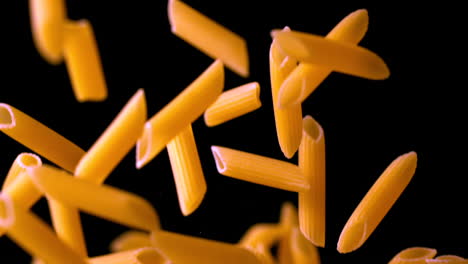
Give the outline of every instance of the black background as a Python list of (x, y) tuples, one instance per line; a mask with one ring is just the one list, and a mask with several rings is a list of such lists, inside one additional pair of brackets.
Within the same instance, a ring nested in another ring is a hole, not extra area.
[[(361, 45), (379, 54), (388, 63), (392, 77), (383, 81), (371, 81), (336, 73), (331, 74), (303, 105), (303, 113), (312, 115), (321, 123), (326, 133), (327, 169), (327, 234), (326, 249), (320, 249), (322, 263), (386, 263), (399, 251), (410, 246), (423, 246), (437, 248), (440, 254), (455, 254), (467, 257), (467, 196), (465, 150), (466, 146), (465, 59), (463, 18), (458, 11), (461, 7), (446, 1), (442, 3), (410, 5), (393, 1), (376, 1), (372, 4), (351, 0), (345, 4), (335, 1), (283, 1), (276, 3), (243, 0), (231, 1), (187, 1), (187, 3), (247, 39), (250, 56), (251, 76), (245, 80), (226, 69), (226, 89), (257, 80), (261, 86), (262, 109), (213, 128), (207, 128), (200, 117), (193, 126), (209, 190), (200, 208), (186, 218), (180, 212), (168, 158), (165, 150), (143, 169), (135, 170), (133, 149), (105, 182), (141, 195), (152, 202), (159, 214), (164, 229), (233, 243), (237, 242), (248, 227), (257, 222), (277, 222), (281, 205), (285, 200), (297, 204), (297, 194), (231, 179), (218, 174), (210, 150), (210, 145), (222, 145), (284, 160), (276, 140), (269, 82), (268, 59), (271, 29), (289, 26), (293, 29), (324, 35), (347, 14), (359, 8), (367, 8), (370, 16), (369, 30)], [(148, 105), (148, 116), (152, 116), (180, 92), (213, 61), (171, 33), (166, 11), (167, 1), (110, 1), (70, 0), (66, 2), (70, 19), (88, 18), (93, 25), (101, 56), (109, 92), (108, 100), (100, 103), (78, 103), (74, 98), (65, 66), (50, 66), (37, 54), (31, 37), (27, 1), (8, 1), (2, 4), (1, 76), (0, 101), (14, 106), (35, 118), (85, 149), (90, 147), (138, 88), (145, 88)], [(336, 251), (336, 244), (342, 228), (357, 204), (388, 164), (399, 155), (412, 150), (418, 153), (418, 168), (412, 181), (392, 209), (364, 245), (354, 253), (342, 255)], [(90, 256), (105, 254), (112, 239), (127, 228), (83, 213), (83, 224)], [(0, 174), (4, 176), (18, 153), (29, 150), (0, 133)], [(17, 263), (27, 263), (29, 257), (7, 237), (0, 238), (0, 254)], [(32, 209), (49, 222), (46, 201), (42, 201)], [(290, 161), (297, 162), (297, 155)]]

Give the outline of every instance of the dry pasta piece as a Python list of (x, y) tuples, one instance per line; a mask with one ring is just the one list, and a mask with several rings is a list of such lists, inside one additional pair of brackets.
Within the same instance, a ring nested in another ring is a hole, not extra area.
[(231, 89), (222, 93), (217, 99), (204, 113), (204, 121), (207, 126), (212, 127), (233, 119), (253, 111), (261, 107), (261, 102), (259, 98), (260, 88), (258, 82), (252, 82), (247, 84)]
[(73, 172), (79, 161), (85, 152), (80, 148), (62, 136), (19, 110), (7, 104), (0, 103), (0, 130), (7, 135), (42, 156), (66, 170)]
[(52, 64), (59, 64), (63, 59), (63, 28), (66, 18), (66, 9), (64, 0), (29, 0), (29, 6), (30, 12), (32, 33), (34, 42), (37, 49), (41, 56), (47, 61)]
[[(247, 264), (260, 264), (254, 254), (247, 250), (236, 245), (200, 238), (163, 231), (158, 230), (152, 233), (151, 237), (153, 246), (173, 263), (193, 263), (216, 264), (222, 263), (225, 264), (236, 264), (240, 263)], [(181, 254), (181, 249), (191, 254)]]
[(111, 252), (118, 252), (145, 247), (151, 246), (150, 234), (140, 231), (132, 230), (123, 233), (114, 239), (111, 244), (110, 247)]
[(276, 224), (255, 224), (246, 232), (239, 243), (239, 246), (243, 247), (249, 250), (255, 254), (262, 264), (274, 264), (275, 260), (270, 251), (273, 246), (284, 234), (285, 229), (280, 226)]
[(25, 172), (28, 168), (33, 167), (40, 166), (42, 165), (42, 161), (39, 156), (36, 155), (32, 153), (23, 152), (18, 155), (11, 166), (7, 175), (3, 183), (2, 189), (4, 190), (15, 181), (21, 173)]
[(285, 202), (282, 206), (280, 216), (280, 225), (284, 230), (284, 234), (280, 241), (278, 245), (278, 264), (294, 264), (294, 260), (292, 255), (291, 246), (291, 234), (292, 230), (298, 226), (298, 214), (297, 210), (293, 204), (289, 202)]
[(303, 120), (303, 130), (302, 141), (299, 150), (299, 166), (302, 170), (304, 176), (311, 186), (309, 191), (299, 192), (299, 226), (304, 236), (316, 246), (324, 247), (325, 243), (325, 181), (325, 141), (324, 132), (319, 123), (314, 120), (311, 116), (306, 116)]
[(249, 77), (249, 69), (248, 52), (246, 42), (242, 37), (221, 25), (184, 3), (178, 0), (168, 0), (168, 15), (171, 26), (171, 30), (174, 34), (214, 59), (219, 59), (230, 69), (243, 77)]
[(468, 259), (466, 259), (462, 257), (454, 255), (441, 255), (433, 259), (426, 259), (426, 263), (429, 264), (468, 264)]
[(414, 152), (410, 152), (400, 156), (391, 163), (374, 184), (351, 215), (342, 231), (338, 242), (337, 249), (340, 253), (347, 253), (355, 250), (363, 244), (371, 234), (396, 201), (400, 195), (409, 183), (415, 173), (417, 162), (417, 154)]
[(140, 229), (151, 231), (159, 228), (159, 219), (154, 209), (149, 202), (138, 196), (122, 190), (108, 186), (101, 186), (76, 178), (72, 177), (65, 172), (47, 165), (40, 167), (31, 169), (29, 174), (38, 188), (48, 196), (63, 203), (80, 209), (86, 212), (121, 224)]
[(87, 180), (94, 183), (100, 184), (104, 182), (106, 178), (117, 165), (136, 143), (142, 132), (147, 116), (145, 94), (143, 89), (139, 89), (132, 97), (104, 132), (83, 157), (78, 164), (75, 170), (75, 176), (79, 178)]
[(167, 149), (169, 156), (177, 191), (180, 209), (185, 216), (189, 215), (198, 208), (206, 192), (207, 188), (196, 145), (191, 125), (189, 125), (184, 129), (167, 144)]
[(222, 61), (216, 60), (194, 81), (183, 91), (167, 105), (149, 120), (145, 124), (143, 134), (137, 143), (136, 150), (136, 167), (141, 168), (154, 158), (167, 144), (168, 142), (201, 115), (216, 99), (222, 92), (224, 85), (224, 71)]
[(347, 74), (374, 80), (380, 80), (388, 78), (390, 72), (384, 61), (376, 54), (364, 48), (352, 44), (326, 38), (309, 33), (294, 31), (287, 32), (273, 29), (272, 34), (277, 41), (281, 48), (285, 53), (301, 62), (310, 63), (326, 67), (335, 71)]
[(308, 240), (304, 237), (298, 227), (292, 229), (290, 241), (290, 249), (293, 261), (293, 263), (298, 264), (320, 264), (320, 256), (318, 251), (316, 247)]
[(412, 248), (408, 248), (401, 251), (390, 260), (389, 264), (426, 264), (426, 260), (431, 259), (437, 254), (437, 250), (435, 249), (424, 247), (410, 247)]
[[(302, 132), (302, 109), (300, 105), (291, 106), (280, 110), (277, 102), (280, 88), (283, 82), (287, 77), (296, 67), (297, 61), (284, 53), (279, 47), (276, 39), (274, 39), (270, 48), (269, 58), (270, 76), (274, 114), (277, 137), (281, 150), (286, 158), (292, 158), (295, 153), (298, 149), (300, 144)], [(282, 31), (290, 31), (287, 27)]]
[[(278, 107), (282, 108), (303, 102), (327, 77), (332, 71), (331, 69), (313, 64), (304, 63), (300, 63), (282, 83), (278, 96)], [(341, 41), (348, 42), (351, 44), (357, 44), (364, 36), (368, 27), (368, 21), (369, 19), (367, 10), (361, 9), (353, 12), (340, 21), (328, 34), (325, 38)]]
[(68, 247), (56, 236), (51, 228), (39, 218), (19, 205), (15, 204), (7, 194), (0, 193), (0, 228), (6, 229), (9, 237), (30, 254), (41, 259), (46, 263), (51, 264), (61, 264), (65, 263), (78, 264), (86, 264), (86, 261)]
[(160, 254), (156, 249), (149, 247), (141, 247), (143, 248), (134, 249), (106, 255), (91, 258), (88, 260), (90, 264), (162, 264), (166, 263), (165, 257)]
[(78, 21), (68, 21), (64, 26), (64, 56), (70, 78), (75, 96), (79, 102), (92, 101), (101, 101), (107, 99), (107, 88), (101, 63), (99, 52), (92, 27), (88, 20), (80, 20)]
[(297, 192), (301, 191), (305, 191), (309, 189), (309, 185), (306, 181), (299, 167), (291, 163), (241, 151), (218, 146), (212, 146), (211, 149), (216, 163), (217, 169), (220, 174), (242, 180), (264, 185), (285, 190)]

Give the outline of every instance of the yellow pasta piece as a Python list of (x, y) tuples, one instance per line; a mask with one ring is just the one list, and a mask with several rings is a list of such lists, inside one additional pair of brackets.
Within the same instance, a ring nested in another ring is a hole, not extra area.
[(298, 213), (294, 205), (289, 202), (284, 202), (281, 209), (280, 220), (280, 225), (284, 230), (284, 234), (279, 243), (278, 248), (278, 264), (295, 264), (292, 254), (291, 247), (291, 233), (294, 228), (298, 226)]
[[(295, 153), (298, 149), (300, 144), (302, 132), (302, 109), (300, 105), (296, 105), (281, 109), (277, 108), (278, 93), (283, 82), (292, 71), (296, 68), (297, 62), (296, 60), (286, 55), (279, 47), (275, 38), (270, 46), (269, 60), (270, 76), (274, 114), (277, 136), (281, 150), (286, 158), (292, 158)], [(285, 27), (284, 31), (289, 31), (289, 28)]]
[(32, 33), (34, 42), (37, 49), (41, 56), (47, 61), (52, 64), (59, 64), (63, 59), (63, 27), (65, 23), (66, 15), (65, 0), (29, 0), (29, 6), (30, 12)]
[(118, 252), (145, 247), (151, 246), (150, 234), (140, 231), (131, 230), (123, 233), (113, 240), (110, 246), (111, 252)]
[(64, 56), (70, 78), (75, 96), (79, 102), (92, 101), (101, 101), (107, 98), (107, 88), (102, 67), (99, 53), (92, 26), (88, 20), (81, 20), (79, 21), (68, 21), (64, 26)]
[(249, 229), (242, 238), (240, 242), (239, 241), (239, 246), (243, 247), (249, 250), (255, 254), (262, 264), (274, 264), (275, 262), (270, 250), (273, 246), (284, 234), (285, 229), (280, 226), (276, 224), (256, 224)]
[(40, 166), (42, 165), (42, 161), (39, 156), (36, 155), (32, 153), (28, 153), (24, 152), (25, 153), (21, 153), (17, 156), (9, 170), (9, 171), (3, 183), (2, 190), (6, 190), (10, 185), (17, 180), (22, 173), (27, 171), (27, 169), (33, 167)]
[(19, 110), (7, 104), (0, 103), (0, 130), (7, 135), (42, 156), (59, 166), (71, 172), (73, 172), (78, 162), (85, 153), (83, 150), (62, 136)]
[[(223, 263), (224, 264), (260, 264), (254, 254), (247, 250), (238, 246), (222, 242), (214, 241), (202, 238), (193, 237), (170, 232), (162, 231), (159, 230), (152, 233), (151, 237), (153, 246), (173, 263), (192, 263), (215, 264)], [(190, 252), (189, 254), (181, 252), (181, 248), (185, 252)]]
[(432, 259), (437, 253), (436, 249), (429, 248), (423, 247), (412, 247), (403, 250), (393, 257), (388, 264), (426, 264), (426, 260)]
[(26, 251), (30, 254), (44, 260), (45, 263), (52, 264), (61, 264), (65, 263), (76, 264), (86, 264), (86, 261), (83, 259), (61, 241), (56, 236), (51, 228), (39, 218), (22, 207), (14, 203), (7, 194), (2, 193), (0, 196), (0, 228), (7, 229), (7, 235)]
[(143, 89), (139, 89), (132, 97), (109, 126), (94, 144), (82, 158), (78, 164), (75, 171), (75, 176), (89, 181), (95, 183), (100, 184), (104, 182), (106, 178), (117, 165), (136, 143), (142, 132), (147, 116), (145, 94)]
[(259, 98), (260, 88), (258, 82), (252, 82), (229, 90), (222, 93), (217, 99), (204, 113), (204, 121), (207, 126), (212, 127), (233, 119), (253, 111), (261, 107), (261, 102)]
[(290, 249), (293, 261), (293, 263), (298, 264), (320, 264), (320, 256), (318, 251), (316, 247), (308, 240), (304, 237), (300, 230), (297, 227), (292, 229), (290, 241)]
[(88, 260), (90, 264), (162, 264), (166, 263), (166, 259), (155, 249), (150, 247), (145, 247), (136, 249), (115, 253), (110, 254), (102, 256), (96, 257), (91, 258)]
[(168, 15), (171, 26), (171, 30), (174, 34), (214, 59), (219, 59), (230, 69), (243, 77), (249, 77), (249, 67), (248, 52), (246, 42), (243, 38), (184, 3), (178, 0), (168, 0)]
[(47, 165), (40, 167), (31, 169), (29, 174), (38, 188), (48, 196), (70, 206), (76, 207), (86, 212), (121, 224), (140, 229), (151, 231), (159, 228), (159, 219), (154, 209), (149, 202), (138, 196), (119, 189), (107, 186), (101, 186), (76, 178), (72, 177), (65, 172)]
[(429, 264), (468, 264), (468, 259), (463, 258), (459, 256), (453, 255), (442, 255), (440, 256), (439, 256), (434, 259), (426, 259), (426, 263)]
[(203, 199), (207, 189), (206, 184), (197, 149), (191, 125), (189, 125), (184, 129), (168, 143), (167, 148), (178, 195), (179, 205), (183, 214), (186, 216), (190, 214), (197, 209)]
[(318, 36), (313, 34), (295, 31), (287, 32), (273, 29), (272, 34), (277, 41), (283, 51), (288, 55), (302, 62), (315, 64), (326, 67), (338, 72), (374, 80), (380, 80), (388, 78), (390, 72), (384, 61), (376, 54), (364, 48), (351, 44)]
[[(303, 102), (323, 81), (333, 71), (325, 67), (306, 63), (300, 63), (282, 83), (278, 96), (278, 107), (282, 108)], [(351, 44), (357, 44), (364, 36), (368, 27), (368, 12), (364, 8), (351, 13), (338, 23), (328, 34), (326, 38), (350, 43)]]
[(299, 150), (299, 166), (302, 170), (304, 176), (311, 186), (310, 190), (299, 193), (299, 225), (302, 232), (307, 239), (317, 246), (324, 247), (325, 243), (325, 181), (325, 141), (324, 132), (319, 123), (314, 120), (311, 116), (306, 116), (303, 120), (303, 130), (302, 141)]
[(417, 154), (414, 152), (410, 152), (400, 156), (391, 163), (371, 188), (359, 204), (347, 222), (343, 229), (338, 242), (337, 249), (340, 253), (347, 253), (355, 250), (363, 244), (371, 234), (396, 201), (405, 188), (409, 183), (415, 173), (417, 162)]
[(299, 167), (290, 163), (254, 154), (218, 146), (212, 146), (211, 149), (216, 163), (217, 169), (220, 174), (242, 180), (290, 191), (298, 192), (308, 190), (310, 186), (306, 181)]
[(224, 71), (222, 61), (216, 60), (193, 82), (181, 93), (160, 111), (146, 122), (143, 133), (136, 146), (136, 167), (141, 168), (154, 158), (167, 144), (168, 142), (201, 115), (216, 99), (222, 92), (224, 85)]

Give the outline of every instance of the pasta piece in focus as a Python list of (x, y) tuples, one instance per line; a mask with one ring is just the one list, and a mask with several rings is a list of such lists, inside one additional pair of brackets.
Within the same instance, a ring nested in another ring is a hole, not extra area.
[(412, 248), (408, 248), (401, 251), (390, 260), (389, 264), (426, 264), (426, 260), (432, 259), (437, 253), (436, 249), (429, 248), (423, 247), (410, 247)]
[(171, 26), (171, 31), (176, 35), (198, 49), (214, 59), (219, 59), (230, 69), (243, 77), (249, 77), (249, 65), (248, 52), (246, 42), (243, 38), (209, 18), (199, 12), (181, 1), (177, 0), (168, 0), (168, 15)]
[(259, 98), (260, 88), (258, 82), (253, 82), (229, 90), (222, 93), (217, 99), (204, 113), (204, 120), (206, 125), (210, 127), (218, 125), (253, 111), (262, 106)]
[(290, 163), (254, 154), (218, 146), (212, 146), (211, 148), (217, 168), (218, 172), (223, 175), (250, 182), (290, 191), (296, 192), (308, 190), (310, 186), (306, 181), (299, 167)]
[(63, 29), (66, 19), (66, 9), (64, 0), (29, 0), (29, 7), (30, 13), (32, 34), (35, 46), (41, 56), (48, 62), (55, 65), (63, 61)]
[(92, 26), (88, 20), (82, 20), (78, 21), (68, 21), (63, 25), (64, 31), (64, 54), (65, 60), (75, 96), (79, 102), (92, 101), (104, 101), (107, 97), (107, 86), (105, 80), (100, 57)]
[(134, 249), (106, 255), (91, 258), (88, 260), (90, 264), (163, 264), (167, 261), (164, 256), (161, 255), (156, 249), (149, 247), (141, 247), (143, 248)]
[(290, 238), (290, 250), (294, 264), (320, 264), (320, 256), (318, 251), (316, 247), (308, 240), (304, 237), (300, 230), (296, 226), (290, 233), (291, 237)]
[(173, 100), (160, 111), (146, 122), (143, 133), (136, 146), (136, 167), (140, 169), (155, 157), (166, 146), (168, 142), (201, 115), (216, 99), (222, 92), (224, 85), (224, 71), (222, 62), (216, 59), (204, 72)]
[(118, 252), (130, 250), (145, 247), (151, 246), (150, 234), (140, 231), (131, 230), (123, 233), (114, 239), (111, 244), (110, 247), (111, 252)]
[(36, 155), (32, 153), (23, 152), (18, 155), (11, 166), (7, 175), (3, 183), (2, 190), (5, 190), (15, 182), (23, 172), (26, 172), (28, 168), (36, 167), (42, 165), (42, 161), (39, 156)]
[(62, 136), (14, 107), (0, 102), (0, 131), (1, 131), (13, 139), (66, 170), (72, 172), (85, 152), (80, 148)]
[(414, 152), (410, 152), (400, 156), (391, 163), (374, 184), (356, 208), (343, 229), (339, 238), (337, 249), (340, 253), (347, 253), (358, 249), (367, 239), (372, 233), (396, 201), (411, 180), (415, 172), (417, 164), (417, 154)]
[(184, 129), (168, 143), (167, 148), (178, 195), (180, 209), (185, 216), (190, 214), (197, 209), (202, 201), (207, 189), (205, 179), (199, 157), (191, 125), (189, 125)]

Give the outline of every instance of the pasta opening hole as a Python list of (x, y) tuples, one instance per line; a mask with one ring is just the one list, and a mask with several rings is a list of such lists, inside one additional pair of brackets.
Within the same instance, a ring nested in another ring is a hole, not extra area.
[(23, 153), (19, 155), (19, 165), (23, 168), (28, 168), (40, 166), (42, 165), (41, 159), (36, 155), (31, 153)]
[(318, 140), (322, 135), (322, 130), (320, 126), (312, 117), (308, 115), (308, 116), (305, 117), (303, 121), (303, 127), (306, 133), (315, 140)]
[(215, 160), (218, 172), (220, 172), (221, 173), (226, 171), (226, 167), (222, 158), (222, 157), (219, 152), (218, 148), (213, 146), (212, 148), (212, 152)]
[(0, 228), (2, 228), (6, 229), (13, 224), (14, 220), (14, 216), (13, 205), (11, 200), (10, 197), (5, 194), (1, 193), (0, 194)]
[(424, 259), (428, 259), (433, 258), (436, 254), (437, 253), (435, 249), (420, 247), (414, 247), (412, 248), (406, 249), (399, 253), (398, 255), (399, 259), (410, 260)]
[(165, 258), (158, 253), (155, 249), (151, 248), (144, 248), (138, 252), (136, 258), (139, 262), (140, 263), (163, 263), (165, 262)]
[(15, 121), (13, 113), (10, 107), (11, 106), (9, 106), (5, 104), (0, 104), (0, 129), (7, 128), (11, 128), (15, 126)]
[(148, 121), (145, 125), (142, 135), (138, 141), (136, 145), (136, 167), (139, 169), (143, 167), (146, 163), (149, 155), (149, 153), (151, 142), (151, 133), (152, 129), (151, 125)]

